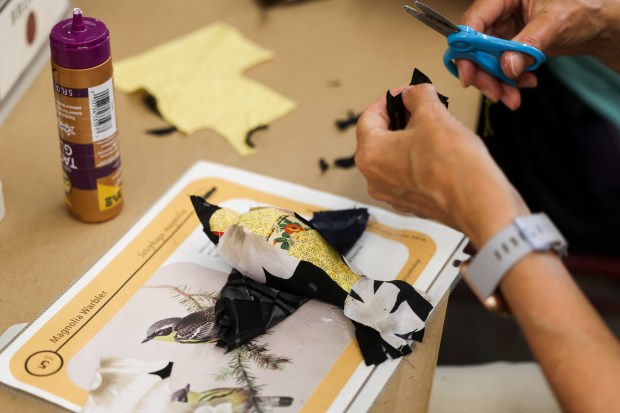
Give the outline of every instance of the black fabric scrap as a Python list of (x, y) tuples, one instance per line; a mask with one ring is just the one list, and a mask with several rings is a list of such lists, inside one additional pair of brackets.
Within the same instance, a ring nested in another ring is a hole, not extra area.
[(150, 135), (159, 136), (167, 136), (177, 131), (177, 128), (173, 126), (169, 126), (167, 127), (158, 128), (150, 129), (146, 130), (146, 133)]
[(314, 213), (312, 218), (309, 222), (327, 241), (331, 245), (338, 250), (341, 254), (345, 255), (366, 230), (369, 214), (367, 208), (352, 208), (353, 209), (319, 211)]
[(329, 164), (324, 158), (320, 158), (319, 161), (319, 166), (321, 170), (321, 172), (326, 172), (329, 168)]
[(248, 146), (253, 148), (256, 146), (255, 145), (252, 140), (252, 136), (258, 131), (267, 129), (269, 125), (260, 125), (248, 131), (246, 135), (245, 142)]
[(216, 318), (216, 324), (219, 328), (220, 336), (217, 345), (231, 350), (250, 341), (256, 337), (264, 333), (294, 312), (310, 298), (282, 291), (281, 291), (242, 275), (238, 270), (233, 269), (229, 275), (227, 282), (221, 291), (215, 306)]
[(361, 114), (355, 114), (354, 112), (350, 111), (348, 113), (348, 117), (344, 119), (338, 119), (334, 122), (339, 130), (343, 131), (347, 129), (352, 126), (355, 126)]
[[(356, 338), (358, 342), (364, 360), (367, 365), (379, 364), (386, 360), (388, 356), (394, 359), (411, 353), (411, 348), (405, 345), (398, 348), (393, 347), (382, 339), (378, 331), (354, 321)], [(420, 319), (426, 321), (433, 308), (433, 306), (410, 285), (404, 281), (400, 280), (388, 281), (399, 288), (399, 292), (393, 309), (398, 308), (403, 301), (406, 301)], [(409, 334), (400, 336), (404, 339), (422, 342), (424, 335), (424, 329)], [(378, 287), (380, 282), (375, 282)]]
[[(177, 131), (177, 128), (174, 126), (167, 126), (165, 127), (148, 129), (146, 132), (147, 134), (155, 136), (166, 136), (173, 133)], [(143, 102), (149, 110), (161, 118), (161, 114), (158, 108), (157, 104), (157, 100), (151, 95), (145, 95), (143, 98)]]
[(390, 122), (389, 123), (389, 129), (394, 131), (395, 130), (400, 130), (405, 128), (407, 123), (407, 110), (404, 105), (401, 92), (395, 96), (391, 95), (390, 91), (387, 91), (386, 98), (386, 107)]
[(334, 165), (340, 168), (351, 168), (355, 166), (354, 155), (352, 155), (352, 156), (339, 158), (334, 161)]
[(147, 107), (149, 109), (155, 114), (161, 118), (161, 114), (158, 108), (157, 104), (157, 100), (151, 95), (145, 95), (143, 98), (143, 102)]
[[(386, 109), (390, 120), (389, 127), (390, 130), (400, 130), (405, 128), (408, 120), (409, 114), (402, 100), (402, 93), (393, 96), (388, 89), (386, 96)], [(423, 73), (416, 68), (414, 69), (411, 80), (409, 85), (416, 85), (426, 83), (432, 84), (429, 78)], [(448, 98), (445, 96), (437, 93), (439, 100), (448, 108)]]

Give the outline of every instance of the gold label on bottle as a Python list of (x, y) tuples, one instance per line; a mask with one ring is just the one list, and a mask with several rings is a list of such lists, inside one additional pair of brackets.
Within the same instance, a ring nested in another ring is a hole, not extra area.
[(122, 180), (120, 170), (120, 142), (115, 114), (111, 59), (103, 64), (92, 69), (72, 70), (63, 68), (52, 63), (54, 86), (66, 200), (67, 205), (71, 213), (81, 220), (95, 222), (109, 219), (118, 214), (123, 201)]

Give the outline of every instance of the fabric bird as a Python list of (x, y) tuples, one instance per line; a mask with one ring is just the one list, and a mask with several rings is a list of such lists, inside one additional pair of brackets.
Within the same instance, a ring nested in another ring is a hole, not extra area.
[(355, 325), (356, 337), (366, 364), (378, 364), (390, 357), (397, 358), (411, 352), (411, 340), (422, 341), (425, 321), (432, 308), (431, 304), (409, 284), (401, 280), (385, 281), (373, 280), (354, 271), (339, 252), (307, 221), (296, 213), (272, 207), (256, 208), (242, 214), (209, 203), (201, 197), (192, 196), (191, 200), (208, 238), (215, 244), (219, 256), (242, 274), (275, 289), (303, 297), (315, 298), (342, 308), (345, 314)]

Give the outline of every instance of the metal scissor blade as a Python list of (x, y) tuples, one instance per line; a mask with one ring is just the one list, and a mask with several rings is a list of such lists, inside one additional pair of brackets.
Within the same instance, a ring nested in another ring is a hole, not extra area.
[(418, 9), (412, 7), (408, 5), (403, 5), (406, 11), (431, 28), (447, 37), (451, 34), (460, 31), (459, 27), (454, 24), (443, 16), (422, 2), (414, 1), (414, 4)]

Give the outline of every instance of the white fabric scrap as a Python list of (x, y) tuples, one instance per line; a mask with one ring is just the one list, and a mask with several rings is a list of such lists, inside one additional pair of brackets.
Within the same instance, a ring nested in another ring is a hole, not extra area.
[(275, 276), (285, 279), (289, 279), (293, 274), (299, 264), (300, 260), (290, 255), (287, 250), (275, 247), (269, 244), (266, 240), (251, 232), (243, 226), (239, 225), (233, 225), (227, 229), (223, 236), (219, 240), (217, 248), (218, 255), (225, 261), (245, 275), (252, 278), (257, 282), (265, 283), (266, 279), (264, 270)]
[(393, 284), (383, 281), (375, 293), (374, 287), (375, 281), (366, 277), (362, 277), (353, 285), (352, 289), (363, 301), (358, 300), (349, 296), (345, 299), (344, 313), (348, 318), (377, 330), (385, 341), (395, 349), (411, 343), (398, 335), (408, 335), (424, 328), (425, 323), (413, 310), (405, 300), (395, 309), (396, 300), (400, 289)]

